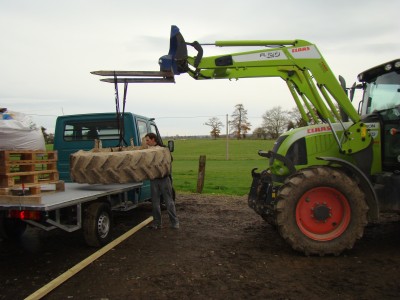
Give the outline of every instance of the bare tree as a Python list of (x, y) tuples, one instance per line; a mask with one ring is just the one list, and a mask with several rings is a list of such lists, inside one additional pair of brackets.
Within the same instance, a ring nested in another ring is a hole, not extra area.
[(264, 128), (260, 127), (257, 127), (253, 132), (253, 138), (262, 139), (267, 139), (268, 135)]
[(272, 139), (276, 139), (277, 138), (284, 132), (288, 125), (290, 120), (289, 113), (288, 111), (284, 110), (279, 106), (277, 106), (267, 111), (262, 115), (263, 121), (262, 126), (265, 130), (271, 137)]
[(223, 127), (224, 126), (222, 122), (216, 117), (211, 117), (204, 125), (210, 126), (211, 128), (210, 134), (215, 140), (218, 136), (219, 137), (221, 131), (221, 127)]
[[(288, 115), (290, 119), (289, 123), (287, 128), (288, 130), (294, 128), (302, 127), (307, 125), (307, 122), (303, 119), (299, 110), (297, 107), (293, 107), (289, 112), (288, 110)], [(310, 120), (311, 118), (311, 117), (309, 113), (307, 113), (307, 114)]]
[(232, 131), (237, 138), (238, 139), (245, 138), (245, 137), (247, 133), (250, 129), (251, 125), (248, 121), (247, 116), (247, 110), (245, 110), (243, 104), (237, 104), (234, 111), (231, 115), (232, 119), (229, 123)]

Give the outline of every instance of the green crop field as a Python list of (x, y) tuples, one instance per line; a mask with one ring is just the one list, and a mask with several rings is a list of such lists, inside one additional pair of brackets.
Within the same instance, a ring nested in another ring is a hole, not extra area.
[(176, 140), (173, 155), (174, 160), (172, 168), (173, 172), (174, 188), (179, 192), (196, 192), (199, 166), (199, 158), (202, 154), (206, 156), (205, 176), (203, 193), (214, 194), (244, 195), (248, 193), (252, 182), (251, 171), (254, 168), (261, 170), (265, 169), (267, 160), (261, 157), (257, 154), (258, 150), (268, 150), (272, 149), (274, 141), (264, 140), (237, 140), (233, 139), (228, 141), (228, 160), (227, 157), (227, 141), (223, 139), (212, 140), (208, 139), (189, 139), (187, 140)]

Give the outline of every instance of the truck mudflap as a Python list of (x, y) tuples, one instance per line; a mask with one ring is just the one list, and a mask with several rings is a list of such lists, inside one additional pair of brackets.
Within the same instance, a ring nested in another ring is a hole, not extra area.
[(258, 214), (266, 221), (270, 224), (275, 225), (275, 211), (274, 213), (275, 196), (276, 194), (273, 187), (271, 174), (265, 170), (260, 173), (256, 173), (257, 167), (251, 171), (251, 174), (253, 179), (248, 198), (248, 205)]

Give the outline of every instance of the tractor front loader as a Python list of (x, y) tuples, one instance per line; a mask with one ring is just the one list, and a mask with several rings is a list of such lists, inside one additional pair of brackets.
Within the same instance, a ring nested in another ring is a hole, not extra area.
[[(343, 78), (336, 78), (315, 44), (302, 40), (258, 40), (216, 41), (213, 45), (220, 47), (233, 47), (260, 46), (259, 50), (246, 51), (208, 57), (203, 56), (202, 44), (198, 42), (186, 43), (177, 26), (172, 26), (169, 53), (159, 59), (160, 73), (167, 80), (171, 76), (187, 73), (196, 80), (256, 78), (263, 77), (280, 77), (285, 81), (304, 121), (309, 125), (285, 132), (277, 140), (272, 150), (258, 152), (267, 159), (267, 168), (260, 172), (252, 170), (253, 181), (248, 198), (249, 206), (268, 222), (277, 228), (281, 236), (296, 250), (309, 255), (339, 254), (353, 247), (357, 239), (361, 238), (368, 222), (379, 222), (380, 212), (400, 212), (400, 134), (400, 84), (400, 58), (375, 67), (359, 74), (359, 84), (347, 89)], [(350, 99), (356, 89), (363, 89), (363, 97), (357, 112)], [(188, 56), (188, 47), (193, 47), (197, 54), (193, 56)]]

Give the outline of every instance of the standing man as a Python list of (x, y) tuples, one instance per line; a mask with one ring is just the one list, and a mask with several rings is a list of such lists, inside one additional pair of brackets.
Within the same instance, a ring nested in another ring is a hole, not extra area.
[[(148, 227), (154, 229), (160, 229), (162, 224), (161, 211), (160, 203), (162, 197), (165, 203), (171, 224), (170, 227), (175, 229), (179, 229), (179, 221), (176, 215), (176, 210), (174, 201), (172, 195), (172, 186), (171, 179), (169, 175), (162, 178), (157, 178), (150, 181), (151, 189), (152, 206), (153, 218), (153, 224)], [(158, 141), (156, 134), (152, 133), (148, 133), (145, 137), (146, 144), (150, 147), (154, 147), (161, 146)]]

